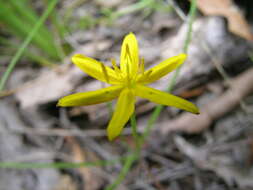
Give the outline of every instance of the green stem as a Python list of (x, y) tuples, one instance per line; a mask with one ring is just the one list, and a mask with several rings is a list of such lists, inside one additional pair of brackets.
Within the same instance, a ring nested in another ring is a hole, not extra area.
[(143, 134), (142, 134), (140, 142), (141, 146), (143, 145), (151, 130), (158, 117), (164, 106), (162, 105), (157, 105), (154, 110), (149, 120), (148, 121), (146, 128), (144, 130)]
[(112, 117), (113, 113), (113, 109), (112, 102), (108, 102), (106, 103), (109, 114), (109, 117)]
[(135, 114), (134, 112), (130, 120), (131, 121), (131, 125), (132, 131), (134, 138), (136, 146), (134, 150), (133, 150), (131, 154), (126, 160), (120, 173), (114, 182), (105, 189), (108, 190), (112, 190), (116, 188), (117, 188), (118, 185), (121, 184), (124, 179), (131, 168), (131, 167), (136, 160), (138, 159), (140, 154), (141, 148), (140, 139), (141, 141), (139, 134), (138, 136), (137, 128), (137, 124)]
[(130, 156), (129, 156), (127, 160), (126, 160), (122, 169), (120, 172), (120, 173), (114, 182), (115, 183), (113, 183), (107, 187), (106, 186), (106, 190), (112, 190), (116, 188), (117, 188), (118, 185), (121, 184), (127, 174), (131, 168), (132, 164), (137, 160), (138, 156), (136, 153), (134, 153)]
[(131, 123), (132, 133), (135, 141), (136, 147), (137, 152), (140, 152), (141, 148), (140, 143), (140, 136), (138, 135), (137, 128), (136, 116), (134, 112), (133, 115), (131, 117), (130, 121)]
[[(139, 149), (142, 146), (148, 136), (149, 136), (150, 132), (154, 125), (164, 106), (160, 105), (158, 105), (153, 112), (150, 119), (149, 118), (148, 123), (142, 136), (138, 137)], [(135, 152), (134, 151), (133, 156), (134, 157), (129, 157), (126, 161), (119, 175), (113, 184), (106, 188), (106, 190), (112, 190), (116, 188), (124, 179), (126, 175), (131, 168), (132, 165), (139, 155), (139, 153)], [(191, 41), (192, 25), (195, 17), (196, 11), (196, 0), (192, 0), (189, 15), (188, 29), (186, 39), (184, 43), (183, 52), (187, 53), (190, 41)], [(169, 83), (167, 90), (169, 92), (173, 89), (176, 80), (180, 72), (180, 68), (178, 68), (174, 74), (170, 82)], [(134, 136), (137, 134), (135, 118), (131, 118), (131, 122)]]
[(55, 7), (58, 1), (59, 0), (52, 0), (43, 14), (35, 25), (18, 50), (12, 59), (1, 79), (0, 84), (0, 91), (2, 91), (5, 85), (5, 84), (18, 61), (21, 57), (25, 51), (25, 50), (32, 40), (33, 38), (36, 34), (39, 29), (45, 21), (49, 15), (50, 13)]

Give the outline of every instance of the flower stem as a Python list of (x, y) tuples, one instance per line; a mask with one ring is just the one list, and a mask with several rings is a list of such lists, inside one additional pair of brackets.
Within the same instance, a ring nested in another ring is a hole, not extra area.
[(120, 172), (120, 173), (114, 182), (115, 183), (113, 183), (107, 187), (106, 188), (105, 190), (111, 190), (116, 189), (119, 184), (121, 184), (121, 183), (124, 179), (128, 172), (131, 168), (132, 164), (138, 159), (138, 154), (135, 153), (135, 152), (130, 156), (129, 156), (127, 160), (125, 162), (123, 167)]
[(130, 120), (131, 124), (132, 132), (134, 138), (137, 151), (138, 152), (140, 152), (141, 148), (140, 139), (141, 141), (139, 134), (138, 136), (137, 127), (136, 116), (134, 112), (133, 115), (132, 115)]
[(145, 128), (143, 133), (140, 139), (140, 145), (142, 146), (145, 142), (145, 141), (148, 136), (158, 117), (164, 106), (162, 105), (157, 105), (154, 110), (149, 120), (148, 121), (146, 128)]
[[(131, 156), (126, 160), (122, 169), (119, 175), (113, 184), (112, 184), (105, 189), (107, 190), (111, 190), (116, 189), (119, 184), (123, 181), (128, 172), (131, 168), (132, 164), (138, 159), (141, 146), (142, 146), (149, 135), (151, 130), (153, 127), (164, 106), (160, 105), (158, 105), (153, 112), (149, 120), (144, 132), (142, 136), (138, 136), (137, 133), (135, 116), (134, 114), (131, 118), (131, 122), (134, 138), (137, 139), (139, 144), (137, 148), (138, 151), (135, 150)], [(191, 39), (192, 29), (192, 25), (195, 17), (196, 11), (196, 0), (192, 0), (189, 15), (188, 29), (186, 39), (184, 43), (183, 52), (187, 53), (188, 49)], [(168, 92), (172, 91), (173, 87), (174, 87), (176, 80), (180, 72), (180, 68), (178, 68), (170, 81), (167, 90)]]
[(126, 159), (122, 169), (120, 172), (120, 173), (114, 182), (105, 189), (107, 190), (112, 190), (116, 188), (123, 181), (134, 162), (138, 159), (140, 154), (141, 148), (141, 136), (138, 135), (137, 130), (137, 125), (135, 113), (134, 112), (130, 119), (132, 131), (134, 138), (136, 146), (132, 151), (132, 153)]

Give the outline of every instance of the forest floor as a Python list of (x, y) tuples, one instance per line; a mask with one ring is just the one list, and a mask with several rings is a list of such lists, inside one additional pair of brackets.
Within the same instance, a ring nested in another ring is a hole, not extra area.
[[(81, 107), (61, 108), (56, 106), (58, 100), (65, 95), (99, 89), (105, 85), (81, 71), (71, 63), (71, 57), (77, 53), (86, 55), (109, 65), (111, 58), (115, 58), (119, 64), (121, 43), (125, 35), (132, 31), (136, 36), (139, 44), (139, 53), (145, 60), (145, 67), (149, 68), (168, 58), (182, 53), (189, 30), (189, 12), (191, 3), (187, 1), (156, 1), (150, 0), (136, 1), (132, 0), (126, 1), (117, 0), (107, 1), (73, 1), (65, 0), (59, 2), (56, 8), (59, 20), (67, 25), (67, 32), (55, 38), (63, 49), (64, 55), (60, 64), (37, 65), (35, 60), (25, 56), (17, 64), (0, 96), (0, 190), (95, 190), (113, 188), (121, 190), (128, 189), (140, 189), (151, 190), (155, 189), (186, 190), (246, 190), (253, 189), (253, 69), (253, 14), (253, 6), (228, 0), (198, 0), (196, 14), (192, 26), (191, 38), (187, 51), (188, 56), (177, 77), (172, 93), (196, 104), (200, 109), (200, 115), (195, 115), (170, 107), (164, 107), (142, 146), (139, 154), (125, 174), (122, 174), (131, 155), (131, 150), (136, 148), (129, 121), (120, 137), (113, 141), (108, 141), (106, 134), (106, 127), (110, 118), (110, 110), (116, 102)], [(140, 135), (144, 133), (153, 112), (157, 108), (155, 104), (142, 99), (137, 99), (136, 106), (137, 130)], [(156, 89), (165, 90), (175, 75), (171, 74), (150, 85)], [(12, 57), (0, 55), (0, 73), (2, 77)], [(0, 31), (8, 40), (21, 43), (21, 39), (11, 35), (0, 24)], [(43, 10), (39, 1), (34, 1), (34, 7), (39, 12)], [(120, 182), (114, 187), (110, 187), (117, 178)], [(45, 23), (52, 27), (52, 19)], [(27, 49), (32, 52), (33, 45)], [(119, 173), (124, 180), (118, 179)]]

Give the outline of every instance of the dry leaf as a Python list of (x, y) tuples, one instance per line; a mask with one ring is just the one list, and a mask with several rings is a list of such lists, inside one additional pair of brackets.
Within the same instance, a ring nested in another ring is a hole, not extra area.
[(250, 29), (249, 25), (242, 14), (242, 13), (238, 8), (233, 2), (232, 0), (197, 0), (197, 5), (200, 10), (206, 15), (208, 15), (213, 16), (213, 15), (226, 17), (228, 20), (229, 26), (229, 30), (233, 33), (244, 38), (248, 40), (253, 41), (253, 35)]
[(15, 95), (20, 103), (22, 108), (25, 109), (31, 107), (37, 106), (37, 105), (45, 103), (56, 100), (70, 92), (71, 92), (76, 84), (81, 78), (85, 76), (81, 70), (73, 66), (69, 65), (61, 65), (56, 68), (52, 70), (45, 69), (37, 78), (24, 84), (17, 92)]
[[(253, 168), (250, 166), (246, 166), (247, 168), (242, 166), (238, 167), (238, 163), (234, 159), (229, 152), (233, 150), (230, 149), (226, 151), (221, 151), (218, 153), (214, 151), (212, 153), (212, 148), (208, 148), (204, 146), (202, 147), (196, 147), (189, 143), (180, 136), (176, 136), (174, 140), (177, 145), (178, 149), (193, 160), (196, 165), (200, 168), (213, 171), (227, 182), (227, 184), (232, 185), (234, 181), (241, 187), (253, 187), (253, 179), (252, 181), (253, 173)], [(240, 151), (242, 150), (238, 147), (246, 147), (245, 143), (240, 143), (236, 145), (231, 146)], [(243, 152), (240, 153), (243, 154)]]
[[(97, 175), (97, 174), (94, 169), (94, 167), (79, 167), (78, 170), (84, 181), (84, 189), (87, 190), (96, 190), (101, 189), (102, 184), (103, 186), (103, 181), (101, 177)], [(73, 153), (73, 157), (74, 161), (79, 163), (81, 162), (85, 162), (87, 161), (83, 150), (78, 143), (73, 137), (67, 137), (67, 142), (71, 145)]]
[(66, 175), (62, 175), (59, 181), (59, 182), (53, 190), (77, 190), (78, 188), (77, 186), (71, 178), (70, 176)]

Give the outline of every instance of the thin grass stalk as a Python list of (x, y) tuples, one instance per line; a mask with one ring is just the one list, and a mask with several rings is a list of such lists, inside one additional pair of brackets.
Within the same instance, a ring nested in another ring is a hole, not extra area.
[[(25, 0), (9, 0), (9, 3), (14, 7), (15, 11), (15, 13), (20, 15), (24, 20), (32, 25), (34, 25), (38, 20), (39, 19), (37, 14), (35, 12), (28, 4)], [(51, 41), (49, 40), (53, 40), (53, 38), (49, 31), (47, 29), (43, 24), (39, 29), (38, 34), (40, 34), (40, 37), (49, 42)]]
[(136, 146), (131, 152), (130, 156), (127, 158), (120, 173), (114, 182), (107, 187), (106, 186), (106, 190), (112, 190), (116, 188), (117, 188), (118, 184), (119, 186), (125, 178), (127, 174), (131, 168), (132, 164), (139, 158), (139, 156), (141, 149), (140, 139), (138, 135), (137, 129), (137, 125), (135, 113), (134, 112), (130, 119), (132, 131), (134, 138), (134, 139)]
[(58, 1), (59, 0), (52, 0), (48, 5), (48, 6), (43, 14), (30, 32), (29, 34), (21, 45), (16, 53), (13, 57), (8, 66), (7, 69), (1, 78), (0, 83), (0, 90), (1, 92), (4, 88), (5, 84), (14, 68), (18, 61), (21, 57), (25, 51), (25, 50), (30, 43), (40, 27), (45, 21), (49, 15), (50, 13), (55, 7)]
[[(28, 14), (28, 13), (33, 11), (32, 9), (27, 6), (24, 10), (22, 4), (21, 6), (23, 0), (19, 1), (11, 0), (8, 2), (0, 2), (0, 20), (6, 25), (6, 29), (18, 37), (25, 38), (29, 34), (33, 27), (38, 21), (38, 16), (34, 13), (33, 15), (32, 13)], [(43, 25), (38, 29), (38, 30), (32, 40), (35, 45), (42, 50), (52, 58), (58, 60), (59, 58), (58, 53), (57, 53), (53, 39), (53, 37)], [(35, 16), (35, 18), (31, 19), (32, 16)]]
[(122, 182), (131, 168), (132, 164), (138, 159), (138, 155), (134, 153), (132, 155), (127, 158), (124, 164), (122, 169), (121, 169), (120, 173), (116, 179), (112, 184), (105, 188), (107, 189), (104, 190), (113, 190), (117, 188)]
[(0, 162), (0, 168), (11, 169), (37, 169), (48, 168), (65, 169), (78, 168), (83, 167), (87, 167), (102, 166), (100, 167), (112, 165), (118, 162), (127, 160), (131, 157), (132, 159), (132, 155), (128, 155), (116, 159), (106, 160), (101, 160), (93, 162), (82, 162), (78, 163), (68, 162), (47, 163), (33, 163), (9, 162)]
[(131, 124), (132, 132), (134, 139), (136, 147), (136, 149), (139, 153), (141, 148), (140, 145), (140, 138), (137, 131), (137, 126), (136, 115), (134, 112), (130, 119)]
[[(26, 48), (23, 54), (25, 54), (23, 55), (34, 61), (42, 66), (53, 67), (56, 65), (49, 60), (43, 56), (39, 55), (38, 53), (32, 52), (27, 49)], [(6, 55), (11, 57), (12, 52), (14, 52), (18, 50), (18, 46), (17, 48), (13, 41), (12, 42), (6, 39), (7, 38), (0, 37), (0, 44), (4, 45), (5, 47), (2, 51), (1, 55), (2, 54), (3, 56), (6, 51)], [(1, 48), (0, 50), (1, 52)]]

